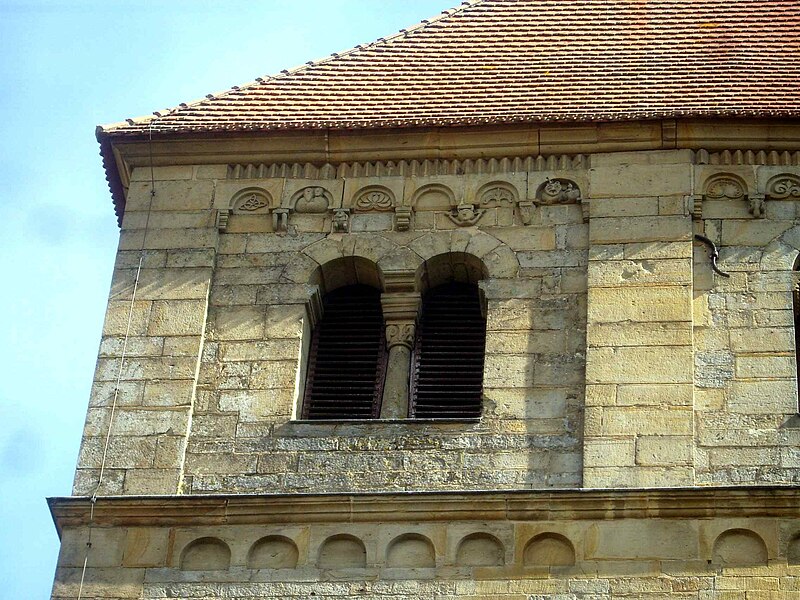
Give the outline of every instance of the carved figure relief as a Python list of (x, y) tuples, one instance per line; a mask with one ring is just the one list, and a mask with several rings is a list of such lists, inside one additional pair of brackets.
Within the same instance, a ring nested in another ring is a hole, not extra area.
[(581, 199), (581, 193), (579, 188), (573, 181), (565, 179), (548, 179), (543, 184), (539, 186), (536, 196), (537, 202), (544, 205), (567, 204), (579, 203)]
[(316, 186), (311, 186), (302, 189), (295, 195), (294, 206), (296, 212), (305, 214), (314, 213), (325, 213), (330, 205), (330, 195), (324, 188)]
[(394, 202), (392, 194), (387, 190), (383, 188), (368, 188), (359, 192), (354, 205), (357, 210), (364, 211), (386, 211), (391, 210)]
[(745, 199), (747, 195), (747, 191), (744, 182), (734, 175), (726, 174), (719, 174), (711, 177), (706, 183), (705, 192), (704, 197), (709, 200), (736, 200)]
[(771, 200), (800, 200), (800, 177), (790, 174), (783, 174), (773, 178), (768, 182), (766, 190), (766, 197)]
[(754, 217), (759, 218), (763, 218), (765, 215), (765, 198), (761, 196), (749, 196), (748, 199), (748, 210)]
[(349, 231), (349, 209), (341, 208), (334, 209), (332, 224), (332, 231), (335, 233), (345, 233)]
[(453, 222), (459, 226), (471, 226), (476, 224), (486, 211), (483, 209), (477, 209), (475, 205), (466, 203), (462, 201), (459, 205), (451, 209), (451, 212), (447, 215)]

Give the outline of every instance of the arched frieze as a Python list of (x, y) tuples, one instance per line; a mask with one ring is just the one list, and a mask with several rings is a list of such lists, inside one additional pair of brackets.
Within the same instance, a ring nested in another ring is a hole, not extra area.
[(459, 203), (453, 190), (449, 187), (443, 184), (437, 183), (424, 184), (414, 192), (411, 198), (411, 206), (415, 211), (428, 210), (448, 210), (457, 206)]
[(273, 199), (270, 193), (262, 188), (254, 187), (250, 187), (237, 192), (230, 200), (230, 208), (233, 214), (267, 214), (273, 204)]
[(229, 546), (223, 541), (214, 537), (203, 537), (190, 542), (182, 551), (180, 559), (180, 569), (186, 571), (225, 570), (230, 568), (231, 552)]
[(297, 546), (293, 540), (281, 535), (272, 535), (261, 538), (248, 551), (247, 566), (251, 569), (289, 569), (294, 568), (298, 565), (299, 554)]
[(523, 552), (523, 565), (534, 567), (561, 567), (574, 565), (576, 561), (574, 546), (564, 535), (548, 532), (537, 535), (529, 541)]
[(767, 183), (765, 190), (765, 196), (767, 200), (800, 200), (800, 176), (794, 174), (784, 173), (772, 177)]
[(358, 190), (353, 197), (351, 207), (356, 212), (387, 212), (392, 210), (396, 204), (396, 198), (394, 192), (387, 187), (379, 185), (371, 185)]
[(708, 177), (704, 183), (703, 188), (703, 198), (706, 200), (745, 200), (748, 195), (748, 190), (746, 182), (738, 175), (731, 173), (717, 173)]
[(366, 568), (366, 548), (362, 540), (354, 536), (347, 534), (339, 534), (327, 538), (320, 547), (317, 564), (320, 569), (339, 569), (362, 568)]
[(482, 186), (477, 192), (476, 197), (480, 206), (485, 208), (502, 207), (512, 207), (519, 199), (519, 192), (513, 184), (505, 181), (492, 181)]
[(296, 212), (302, 214), (321, 214), (326, 213), (333, 204), (333, 200), (330, 192), (321, 186), (306, 186), (294, 193), (290, 202), (290, 207)]
[(505, 565), (505, 549), (501, 541), (490, 533), (478, 532), (466, 536), (460, 541), (456, 550), (455, 563), (458, 566), (476, 567), (501, 566)]
[(434, 546), (430, 539), (423, 535), (414, 533), (407, 533), (399, 536), (389, 543), (386, 553), (386, 566), (392, 568), (434, 568), (436, 564), (436, 554)]
[(711, 560), (712, 564), (723, 567), (730, 566), (749, 566), (766, 565), (768, 561), (768, 554), (766, 544), (758, 534), (748, 529), (730, 529), (720, 534), (715, 540)]

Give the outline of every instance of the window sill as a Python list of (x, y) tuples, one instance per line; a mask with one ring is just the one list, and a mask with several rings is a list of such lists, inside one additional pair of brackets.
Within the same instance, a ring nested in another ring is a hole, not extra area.
[(396, 424), (409, 425), (450, 424), (477, 424), (481, 422), (481, 417), (475, 418), (417, 418), (395, 419), (299, 419), (290, 421), (285, 425), (326, 425), (330, 426), (343, 425), (392, 425)]

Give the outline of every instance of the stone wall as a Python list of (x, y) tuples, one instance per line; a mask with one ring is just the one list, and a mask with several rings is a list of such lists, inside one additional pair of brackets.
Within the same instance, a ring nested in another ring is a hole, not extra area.
[[(156, 167), (153, 196), (149, 168), (133, 169), (111, 295), (74, 490), (80, 496), (95, 492), (107, 434), (109, 442), (100, 494), (331, 492), (719, 485), (750, 482), (790, 483), (798, 481), (798, 425), (792, 296), (800, 236), (794, 228), (800, 192), (796, 156), (674, 150), (492, 160), (355, 163), (321, 168), (308, 165), (208, 165)], [(431, 280), (478, 279), (486, 302), (487, 327), (483, 417), (478, 421), (436, 422), (402, 419), (365, 422), (315, 423), (299, 421), (307, 345), (322, 293), (341, 284), (364, 280), (384, 290), (423, 293)], [(708, 248), (693, 237), (703, 233), (721, 248), (719, 266), (730, 278), (712, 273)]]

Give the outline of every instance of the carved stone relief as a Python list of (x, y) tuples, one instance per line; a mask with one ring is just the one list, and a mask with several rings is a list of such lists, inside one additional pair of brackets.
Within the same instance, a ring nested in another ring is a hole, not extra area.
[(800, 177), (792, 174), (781, 174), (771, 179), (768, 183), (766, 189), (766, 198), (772, 200), (800, 200)]
[(298, 191), (292, 199), (292, 203), (296, 212), (303, 214), (318, 214), (327, 212), (328, 208), (332, 204), (331, 200), (330, 193), (322, 187), (316, 186), (309, 186)]
[(463, 202), (452, 208), (448, 216), (452, 222), (459, 226), (471, 226), (476, 224), (486, 211), (483, 209), (478, 209), (474, 204), (470, 204)]
[(388, 323), (385, 328), (387, 345), (390, 348), (397, 345), (405, 346), (410, 349), (414, 346), (415, 332), (416, 327), (414, 322), (406, 323)]
[(478, 193), (480, 206), (485, 207), (512, 206), (516, 202), (517, 195), (509, 185), (501, 182), (486, 185)]
[(740, 178), (731, 174), (719, 174), (711, 177), (706, 181), (704, 198), (708, 200), (741, 200), (746, 198), (747, 194), (746, 186)]
[(387, 211), (391, 210), (394, 203), (394, 197), (391, 191), (383, 187), (375, 186), (359, 191), (353, 206), (357, 211)]
[(350, 210), (345, 208), (337, 208), (333, 210), (332, 227), (332, 232), (337, 233), (345, 233), (349, 231), (349, 226), (350, 218), (349, 214)]
[(581, 200), (581, 192), (576, 183), (570, 180), (561, 178), (553, 179), (548, 179), (540, 185), (537, 191), (536, 196), (537, 203), (542, 205), (569, 204), (579, 203)]
[(256, 191), (251, 191), (241, 195), (238, 199), (234, 200), (232, 207), (234, 213), (248, 214), (251, 213), (264, 213), (268, 212), (271, 202), (269, 198), (265, 193)]

